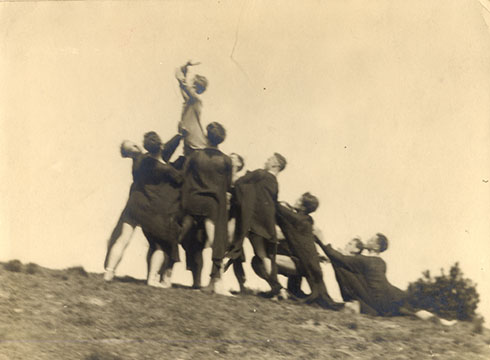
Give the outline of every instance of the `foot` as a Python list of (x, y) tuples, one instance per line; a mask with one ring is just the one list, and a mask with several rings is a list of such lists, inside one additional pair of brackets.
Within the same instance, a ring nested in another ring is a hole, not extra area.
[(214, 285), (214, 281), (212, 278), (210, 282), (207, 286), (201, 288), (200, 290), (205, 293), (210, 294), (214, 293), (215, 289)]
[(289, 299), (289, 295), (286, 289), (282, 288), (281, 289), (278, 295), (277, 296), (279, 300), (285, 300)]
[(448, 320), (440, 318), (439, 321), (441, 322), (439, 323), (445, 326), (452, 326), (456, 324), (457, 322), (457, 320)]
[(162, 280), (159, 284), (160, 284), (160, 287), (168, 289), (168, 288), (172, 288), (172, 284), (169, 280), (165, 279), (166, 280)]
[(345, 311), (346, 310), (355, 314), (360, 314), (360, 303), (357, 301), (349, 301), (344, 304)]
[(114, 277), (114, 270), (106, 269), (104, 274), (103, 277), (104, 280), (110, 282), (108, 281), (112, 281)]
[(265, 298), (269, 298), (272, 299), (278, 296), (279, 295), (282, 288), (280, 284), (279, 284), (272, 286), (271, 290), (267, 292), (259, 292), (259, 294), (258, 295)]
[(253, 295), (254, 293), (255, 292), (251, 289), (243, 285), (241, 286), (240, 287), (239, 294), (242, 295)]
[(148, 280), (147, 283), (148, 286), (159, 288), (163, 288), (167, 289), (168, 287), (157, 281), (153, 280)]

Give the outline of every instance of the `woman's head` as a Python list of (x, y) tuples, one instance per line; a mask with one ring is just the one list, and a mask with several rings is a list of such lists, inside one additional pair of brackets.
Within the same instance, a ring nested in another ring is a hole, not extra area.
[(209, 141), (212, 146), (216, 146), (222, 143), (226, 137), (226, 132), (224, 128), (220, 123), (216, 122), (211, 122), (207, 127), (207, 137)]
[(208, 82), (207, 78), (201, 75), (198, 74), (194, 76), (193, 85), (195, 91), (197, 94), (201, 94), (206, 90), (208, 86)]
[(141, 153), (141, 150), (139, 146), (133, 142), (128, 140), (124, 140), (121, 144), (120, 148), (121, 156), (125, 158), (129, 157), (133, 159), (136, 155)]
[(236, 172), (238, 172), (242, 170), (244, 166), (244, 161), (243, 157), (236, 153), (231, 153), (229, 156), (232, 162), (232, 166), (234, 167)]
[(157, 133), (153, 131), (151, 131), (144, 134), (144, 138), (143, 145), (144, 147), (150, 154), (155, 155), (159, 153), (161, 151), (162, 143), (161, 139)]

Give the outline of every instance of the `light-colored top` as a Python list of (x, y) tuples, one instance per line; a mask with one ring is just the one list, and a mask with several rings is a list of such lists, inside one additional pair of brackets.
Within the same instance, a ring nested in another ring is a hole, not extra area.
[(208, 141), (203, 130), (200, 119), (201, 115), (202, 102), (192, 87), (189, 87), (186, 81), (186, 76), (181, 69), (177, 69), (176, 75), (181, 91), (184, 100), (181, 119), (179, 123), (179, 129), (185, 130), (184, 135), (184, 147), (194, 149), (203, 149), (208, 147)]

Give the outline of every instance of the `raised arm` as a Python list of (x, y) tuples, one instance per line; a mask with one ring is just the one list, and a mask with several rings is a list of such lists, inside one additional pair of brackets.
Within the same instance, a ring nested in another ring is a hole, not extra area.
[(164, 144), (161, 153), (162, 159), (166, 162), (168, 162), (172, 156), (178, 146), (179, 145), (183, 135), (177, 134)]
[(298, 214), (293, 210), (292, 209), (287, 207), (282, 204), (278, 204), (276, 208), (276, 213), (277, 217), (281, 218), (281, 217), (286, 221), (294, 226), (297, 226), (304, 221), (304, 216), (302, 216)]
[(191, 66), (199, 64), (197, 63), (193, 63), (189, 61), (186, 64), (176, 69), (176, 71), (175, 75), (180, 87), (181, 93), (183, 97), (185, 102), (189, 101), (189, 99), (197, 98), (198, 95), (197, 95), (192, 87), (187, 84), (187, 77), (188, 67)]
[(183, 181), (183, 177), (180, 171), (176, 170), (173, 166), (167, 164), (157, 163), (157, 164), (153, 169), (153, 175), (156, 177), (161, 179), (164, 178), (168, 179), (177, 185), (181, 184)]
[(333, 265), (341, 267), (346, 269), (354, 273), (363, 273), (363, 269), (364, 269), (362, 261), (360, 257), (356, 256), (343, 255), (339, 252), (333, 249), (330, 244), (326, 245), (320, 242), (321, 241), (316, 241), (317, 243), (325, 253), (331, 261)]

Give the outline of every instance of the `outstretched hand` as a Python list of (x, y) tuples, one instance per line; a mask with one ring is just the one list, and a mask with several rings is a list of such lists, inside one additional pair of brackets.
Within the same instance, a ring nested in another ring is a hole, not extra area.
[(185, 77), (187, 75), (188, 67), (191, 66), (195, 66), (201, 64), (200, 62), (192, 62), (190, 59), (186, 64), (181, 67), (181, 70)]

